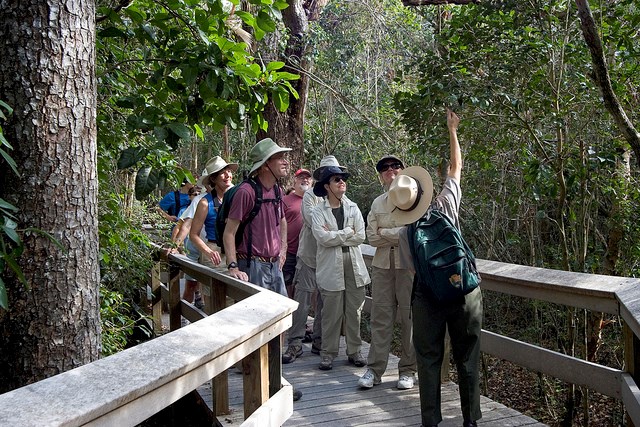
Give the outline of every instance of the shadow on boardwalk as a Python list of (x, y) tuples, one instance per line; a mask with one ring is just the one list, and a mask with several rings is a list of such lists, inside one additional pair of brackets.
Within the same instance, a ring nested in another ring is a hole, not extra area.
[[(344, 338), (342, 336), (339, 356), (334, 360), (333, 369), (329, 371), (322, 371), (317, 368), (321, 357), (310, 352), (311, 344), (303, 344), (304, 354), (293, 363), (283, 365), (284, 378), (303, 393), (302, 399), (294, 403), (294, 413), (284, 426), (321, 426), (325, 427), (370, 426), (420, 426), (420, 406), (418, 385), (410, 390), (397, 390), (396, 385), (398, 377), (397, 366), (398, 358), (390, 355), (389, 366), (380, 384), (371, 389), (363, 390), (358, 387), (357, 382), (366, 369), (356, 367), (348, 363), (345, 353)], [(545, 426), (535, 420), (482, 396), (481, 401), (483, 417), (478, 425), (493, 426)], [(441, 427), (463, 426), (457, 385), (451, 382), (442, 385), (442, 408), (443, 420)], [(230, 402), (233, 414), (217, 417), (223, 425), (240, 425), (243, 419), (242, 408), (242, 376), (232, 368), (229, 374)], [(205, 401), (211, 402), (210, 385), (204, 385), (198, 389)], [(369, 345), (363, 341), (362, 352), (366, 359), (369, 349)]]

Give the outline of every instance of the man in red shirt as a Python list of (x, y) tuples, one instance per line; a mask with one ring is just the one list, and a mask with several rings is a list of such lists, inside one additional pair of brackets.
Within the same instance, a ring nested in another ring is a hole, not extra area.
[(287, 224), (287, 250), (285, 263), (283, 267), (283, 274), (288, 296), (293, 299), (294, 297), (294, 279), (296, 267), (296, 257), (298, 248), (300, 232), (303, 226), (303, 221), (301, 209), (304, 192), (309, 189), (312, 181), (310, 172), (306, 169), (298, 169), (294, 175), (294, 181), (293, 190), (283, 198), (284, 211)]

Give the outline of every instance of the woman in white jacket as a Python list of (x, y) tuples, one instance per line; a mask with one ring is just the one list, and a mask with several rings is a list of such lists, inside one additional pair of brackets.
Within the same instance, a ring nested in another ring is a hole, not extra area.
[(333, 360), (338, 354), (341, 327), (344, 318), (347, 353), (349, 362), (360, 367), (367, 364), (361, 353), (360, 320), (365, 297), (365, 285), (369, 283), (370, 279), (360, 248), (365, 239), (365, 224), (358, 206), (344, 196), (347, 187), (346, 182), (350, 174), (337, 167), (329, 167), (324, 170), (320, 180), (314, 186), (314, 192), (318, 197), (327, 197), (312, 210), (312, 232), (317, 242), (317, 257), (316, 280), (323, 299), (322, 318), (322, 329), (323, 333), (320, 370), (331, 370)]

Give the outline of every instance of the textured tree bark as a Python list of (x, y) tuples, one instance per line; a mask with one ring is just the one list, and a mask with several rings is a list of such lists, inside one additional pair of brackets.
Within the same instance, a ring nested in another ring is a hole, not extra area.
[(14, 108), (14, 113), (3, 127), (6, 137), (13, 145), (12, 155), (17, 162), (22, 177), (13, 176), (5, 165), (0, 166), (0, 196), (20, 208), (17, 217), (20, 229), (35, 228), (48, 233), (60, 243), (62, 249), (40, 233), (29, 231), (23, 232), (24, 252), (18, 261), (30, 287), (26, 288), (14, 277), (6, 277), (10, 311), (0, 311), (0, 393), (46, 378), (98, 359), (100, 354), (99, 281), (98, 246), (95, 43), (95, 0), (0, 0), (0, 98)]
[(634, 151), (638, 162), (640, 160), (640, 135), (632, 124), (619, 102), (613, 90), (604, 55), (601, 41), (597, 31), (593, 17), (587, 0), (576, 0), (584, 38), (591, 54), (596, 84), (600, 87), (605, 107), (612, 115), (616, 124)]
[(259, 132), (258, 138), (271, 137), (280, 145), (293, 148), (289, 158), (293, 172), (304, 164), (304, 117), (308, 95), (309, 79), (308, 75), (299, 71), (309, 71), (313, 65), (306, 54), (310, 47), (306, 39), (309, 21), (317, 19), (328, 0), (310, 0), (305, 2), (301, 0), (289, 0), (289, 7), (283, 10), (283, 20), (286, 27), (289, 32), (289, 36), (283, 57), (278, 59), (286, 63), (285, 70), (300, 75), (300, 79), (291, 83), (299, 95), (298, 101), (291, 96), (289, 109), (283, 113), (278, 112), (273, 103), (269, 103), (264, 113), (265, 118), (269, 124), (268, 132)]

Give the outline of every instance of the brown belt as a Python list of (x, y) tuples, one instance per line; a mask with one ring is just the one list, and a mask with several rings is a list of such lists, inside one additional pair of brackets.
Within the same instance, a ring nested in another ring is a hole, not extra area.
[[(251, 255), (251, 260), (254, 260), (265, 263), (270, 262), (270, 263), (275, 262), (279, 260), (279, 257), (276, 256), (272, 257), (252, 256)], [(245, 254), (237, 254), (237, 259), (241, 259), (246, 260), (250, 258)]]

